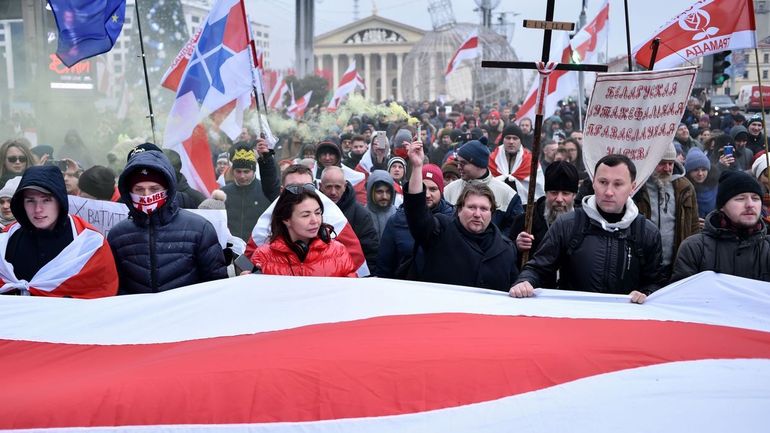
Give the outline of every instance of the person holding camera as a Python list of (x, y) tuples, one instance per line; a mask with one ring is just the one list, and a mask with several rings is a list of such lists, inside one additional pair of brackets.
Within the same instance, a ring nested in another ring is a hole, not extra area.
[(313, 183), (301, 184), (290, 184), (285, 186), (276, 203), (271, 217), (269, 242), (257, 248), (251, 257), (251, 261), (263, 274), (301, 276), (357, 277), (357, 267), (344, 245), (333, 238), (334, 230), (331, 225), (323, 223), (324, 206)]

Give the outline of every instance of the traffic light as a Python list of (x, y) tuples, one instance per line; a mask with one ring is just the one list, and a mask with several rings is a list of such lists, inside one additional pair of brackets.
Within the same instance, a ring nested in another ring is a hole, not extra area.
[(712, 57), (713, 61), (712, 74), (712, 84), (718, 86), (722, 85), (722, 84), (731, 77), (726, 73), (726, 70), (731, 64), (728, 57), (731, 55), (731, 51), (728, 50), (714, 54)]

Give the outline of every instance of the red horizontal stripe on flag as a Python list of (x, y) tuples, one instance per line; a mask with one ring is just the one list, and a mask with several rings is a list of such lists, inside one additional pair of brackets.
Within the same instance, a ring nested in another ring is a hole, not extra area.
[(0, 340), (0, 371), (4, 372), (0, 397), (0, 428), (282, 422), (323, 420), (405, 414), (471, 404), (537, 390), (599, 374), (669, 362), (707, 359), (770, 358), (770, 333), (702, 324), (637, 320), (573, 319), (448, 313), (381, 317), (348, 322), (306, 326), (290, 330), (162, 344), (99, 346)]

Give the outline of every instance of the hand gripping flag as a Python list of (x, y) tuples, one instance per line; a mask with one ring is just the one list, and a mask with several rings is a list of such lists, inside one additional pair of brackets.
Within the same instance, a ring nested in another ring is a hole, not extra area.
[[(569, 71), (555, 70), (550, 75), (546, 92), (546, 101), (544, 109), (544, 114), (546, 117), (554, 113), (557, 107), (558, 102), (577, 92), (578, 84), (577, 73), (573, 73)], [(535, 119), (538, 88), (540, 81), (536, 79), (519, 109), (516, 114), (516, 119), (519, 120), (524, 118)], [(569, 38), (566, 32), (559, 32), (552, 38), (551, 49), (551, 53), (561, 53), (559, 61), (562, 63), (570, 63), (571, 49), (569, 45)]]
[(338, 107), (342, 99), (357, 88), (365, 89), (366, 87), (363, 79), (356, 70), (356, 65), (355, 61), (352, 61), (340, 80), (339, 84), (327, 108), (334, 110)]
[(0, 296), (0, 430), (36, 429), (50, 433), (171, 432), (387, 433), (447, 432), (610, 433), (675, 432), (766, 432), (770, 387), (770, 284), (707, 272), (655, 292), (643, 306), (629, 303), (629, 296), (545, 290), (532, 299), (512, 299), (505, 293), (472, 288), (372, 278), (360, 279), (253, 275), (216, 281), (150, 295), (121, 296), (85, 301)]
[(95, 298), (116, 295), (118, 287), (118, 277), (113, 256), (104, 236), (89, 224), (77, 216), (69, 215), (73, 233), (73, 241), (62, 250), (58, 255), (39, 270), (30, 281), (18, 280), (14, 274), (13, 265), (5, 260), (6, 251), (10, 237), (20, 228), (19, 224), (11, 225), (7, 232), (0, 233), (0, 278), (3, 284), (0, 288), (0, 294), (16, 289), (34, 296), (85, 298)]
[(654, 69), (668, 69), (702, 56), (711, 55), (722, 51), (756, 47), (756, 26), (752, 0), (700, 0), (661, 27), (653, 36), (633, 50), (635, 62), (649, 69), (652, 47), (652, 41), (656, 38), (661, 38)]
[(469, 60), (478, 57), (481, 53), (479, 49), (479, 40), (477, 31), (473, 30), (469, 35), (461, 44), (457, 50), (450, 59), (450, 60), (445, 71), (445, 76), (448, 76), (457, 69), (464, 60)]
[(59, 34), (58, 45), (56, 54), (67, 67), (71, 67), (82, 60), (111, 50), (121, 32), (125, 17), (126, 0), (48, 0), (54, 15)]
[(215, 3), (200, 32), (182, 51), (171, 68), (185, 67), (177, 84), (171, 79), (179, 74), (173, 71), (168, 72), (164, 84), (172, 87), (176, 84), (177, 97), (169, 114), (164, 137), (164, 147), (176, 150), (182, 158), (182, 172), (194, 188), (206, 194), (218, 187), (213, 170), (206, 132), (200, 122), (208, 116), (214, 116), (220, 124), (230, 115), (235, 116), (233, 126), (224, 130), (234, 139), (240, 131), (242, 113), (250, 104), (253, 84), (248, 39), (242, 7), (238, 0), (220, 0)]

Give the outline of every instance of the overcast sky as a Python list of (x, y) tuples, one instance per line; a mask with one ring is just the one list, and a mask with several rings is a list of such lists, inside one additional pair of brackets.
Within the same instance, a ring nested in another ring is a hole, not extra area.
[[(295, 0), (246, 0), (251, 19), (271, 25), (271, 63), (274, 68), (284, 68), (292, 65), (294, 58), (294, 16)], [(539, 60), (542, 47), (542, 31), (521, 28), (521, 19), (545, 19), (545, 0), (502, 0), (493, 13), (493, 19), (501, 12), (512, 12), (520, 14), (514, 18), (509, 14), (509, 20), (514, 20), (516, 24), (512, 46), (521, 60)], [(629, 8), (632, 47), (646, 39), (663, 24), (695, 2), (695, 0), (628, 0)], [(378, 15), (426, 30), (433, 29), (428, 11), (428, 0), (376, 0)], [(315, 34), (319, 35), (349, 23), (353, 21), (353, 0), (316, 0)], [(609, 53), (610, 57), (626, 53), (624, 10), (624, 0), (610, 0), (610, 18)], [(480, 23), (479, 13), (473, 11), (476, 5), (474, 0), (452, 0), (454, 16), (458, 22)], [(583, 0), (556, 0), (555, 21), (577, 21)], [(359, 18), (369, 16), (372, 12), (373, 0), (359, 0)], [(603, 0), (587, 0), (589, 20)]]

